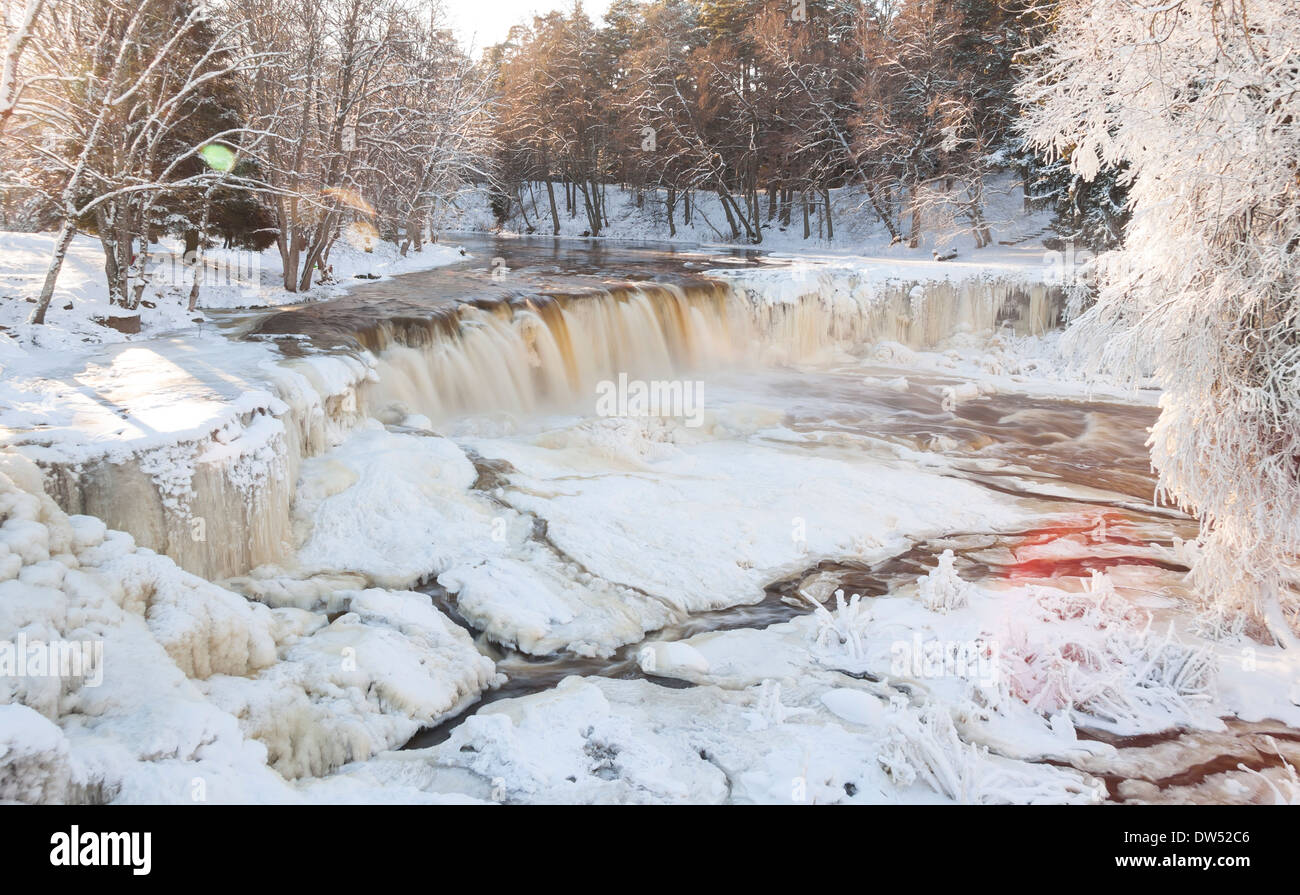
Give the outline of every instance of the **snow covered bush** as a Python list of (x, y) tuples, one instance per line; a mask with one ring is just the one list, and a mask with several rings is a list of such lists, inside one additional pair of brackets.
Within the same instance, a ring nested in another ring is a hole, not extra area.
[(1046, 716), (1067, 709), (1083, 714), (1090, 723), (1125, 735), (1158, 730), (1181, 724), (1212, 723), (1203, 713), (1212, 696), (1216, 667), (1208, 648), (1184, 644), (1169, 631), (1162, 635), (1152, 630), (1151, 616), (1118, 596), (1106, 574), (1095, 572), (1082, 593), (1071, 593), (1054, 588), (1031, 587), (1023, 605), (1009, 614), (1002, 640), (1003, 679), (1012, 696)]
[(962, 740), (948, 710), (936, 704), (929, 704), (919, 712), (905, 710), (895, 713), (887, 747), (879, 755), (879, 762), (897, 785), (906, 787), (919, 780), (935, 791), (961, 804), (983, 804), (1088, 803), (1096, 800), (1100, 790), (1076, 773), (1049, 766), (1010, 761), (990, 753), (988, 749)]
[(1282, 768), (1272, 776), (1250, 768), (1242, 764), (1237, 765), (1239, 770), (1259, 781), (1271, 796), (1273, 805), (1300, 805), (1300, 775), (1292, 764), (1288, 762), (1271, 736), (1263, 738), (1276, 754), (1281, 762)]
[(938, 565), (925, 576), (918, 579), (918, 595), (922, 603), (931, 611), (943, 613), (966, 606), (968, 602), (968, 586), (960, 577), (955, 568), (955, 558), (951, 549), (945, 549), (939, 558)]
[(836, 609), (832, 611), (810, 599), (817, 622), (816, 645), (822, 649), (839, 649), (852, 660), (860, 660), (865, 654), (866, 632), (871, 616), (870, 603), (861, 602), (861, 595), (855, 593), (846, 603), (843, 590), (835, 590)]
[(1127, 165), (1132, 213), (1123, 248), (1100, 259), (1097, 302), (1076, 322), (1071, 339), (1098, 364), (1137, 372), (1148, 358), (1165, 393), (1150, 442), (1162, 494), (1201, 517), (1205, 544), (1194, 570), (1195, 582), (1208, 598), (1266, 621), (1278, 641), (1294, 644), (1300, 570), (1300, 274), (1300, 179), (1295, 166), (1300, 144), (1300, 18), (1293, 3), (1276, 0), (1176, 0), (1166, 3), (1105, 0), (1065, 0), (1055, 9), (1056, 30), (1020, 89), (1029, 141), (1089, 180), (1105, 169)]

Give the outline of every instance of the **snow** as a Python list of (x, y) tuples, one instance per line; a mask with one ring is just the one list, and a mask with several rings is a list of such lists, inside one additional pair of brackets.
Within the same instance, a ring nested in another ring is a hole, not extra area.
[[(183, 247), (173, 239), (151, 246), (151, 278), (140, 307), (141, 333), (134, 337), (95, 322), (99, 319), (126, 317), (136, 313), (110, 305), (103, 267), (103, 250), (98, 238), (78, 234), (71, 243), (44, 326), (26, 323), (42, 286), (56, 238), (56, 234), (0, 231), (0, 356), (44, 350), (72, 351), (90, 344), (124, 342), (151, 338), (177, 331), (191, 333), (206, 316), (187, 311), (194, 271), (182, 264)], [(363, 242), (344, 238), (335, 245), (330, 257), (334, 284), (315, 283), (307, 292), (291, 293), (283, 288), (281, 258), (274, 247), (258, 252), (213, 248), (203, 252), (208, 270), (200, 290), (198, 311), (297, 304), (338, 295), (355, 285), (413, 271), (429, 269), (462, 260), (458, 246), (434, 243), (403, 257), (394, 244), (378, 240)]]
[[(1007, 267), (836, 258), (724, 272), (769, 356), (743, 341), (707, 343), (750, 362), (710, 367), (700, 419), (587, 417), (584, 406), (453, 415), (394, 410), (396, 365), (365, 352), (278, 358), (266, 344), (229, 341), (217, 333), (92, 345), (68, 355), (9, 346), (5, 366), (0, 503), (0, 634), (104, 643), (103, 686), (80, 679), (0, 677), (0, 798), (23, 801), (800, 802), (1093, 802), (1104, 796), (1096, 778), (1127, 761), (1080, 728), (1132, 735), (1181, 728), (1224, 735), (1226, 716), (1300, 724), (1293, 656), (1230, 631), (1200, 630), (1178, 575), (1141, 561), (1182, 562), (1194, 548), (1150, 543), (1161, 519), (1102, 538), (1021, 536), (1046, 522), (1083, 529), (1089, 501), (1150, 511), (1101, 483), (1038, 474), (961, 429), (1011, 395), (1001, 426), (1038, 432), (1086, 450), (1107, 449), (1117, 437), (1106, 411), (1088, 410), (1081, 431), (1056, 424), (1083, 401), (1150, 408), (1156, 394), (1105, 378), (1085, 380), (1055, 334), (1037, 331), (1050, 318), (1027, 260), (1006, 246)], [(45, 493), (86, 480), (103, 460), (135, 468), (158, 499), (100, 486), (130, 517), (203, 519), (217, 547), (165, 545), (185, 563), (245, 538), (260, 541), (196, 576), (108, 519), (63, 513)], [(568, 678), (550, 690), (484, 705), (433, 748), (397, 752), (415, 733), (459, 714), (526, 664), (509, 651), (557, 662), (624, 655), (644, 679)], [(792, 620), (760, 628), (690, 632), (692, 616), (770, 601), (770, 585), (793, 576), (803, 599)], [(957, 531), (990, 542), (977, 556), (995, 569), (1088, 558), (1120, 563), (1094, 578), (966, 577)], [(842, 567), (871, 568), (924, 548), (934, 564), (876, 597), (842, 585)], [(493, 341), (520, 370), (556, 360), (525, 339)], [(414, 587), (436, 581), (472, 632), (454, 624)], [(1010, 327), (999, 316), (1013, 295), (1023, 312)], [(979, 475), (993, 476), (1018, 496), (983, 486)]]
[(376, 423), (355, 433), (337, 451), (306, 462), (300, 477), (295, 515), (299, 531), (311, 530), (296, 557), (304, 572), (313, 573), (342, 570), (360, 572), (377, 584), (399, 587), (414, 584), (440, 564), (438, 552), (450, 540), (484, 536), (489, 523), (485, 508), (467, 499), (465, 493), (476, 479), (475, 468), (456, 445), (442, 438), (389, 434)]
[[(673, 690), (642, 681), (569, 677), (544, 694), (492, 703), (460, 725), (446, 743), (426, 750), (379, 757), (360, 766), (371, 777), (397, 777), (432, 789), (448, 783), (451, 768), (470, 772), (501, 801), (608, 803), (848, 803), (855, 804), (956, 801), (994, 802), (1027, 796), (1058, 801), (1088, 801), (1095, 795), (1083, 773), (1010, 761), (981, 752), (959, 750), (964, 772), (982, 783), (952, 795), (916, 783), (919, 769), (923, 780), (938, 754), (916, 755), (931, 738), (930, 725), (909, 712), (881, 711), (875, 724), (846, 722), (806, 693), (816, 688), (795, 688), (794, 705), (807, 709), (778, 719), (766, 687), (740, 691), (708, 686)], [(902, 754), (895, 743), (918, 743), (911, 756)], [(770, 722), (755, 725), (756, 716), (765, 710)]]
[(348, 613), (330, 623), (324, 615), (289, 609), (273, 610), (180, 570), (170, 559), (136, 547), (130, 537), (85, 517), (67, 517), (40, 489), (40, 473), (29, 462), (9, 452), (0, 481), (0, 539), (20, 569), (0, 584), (0, 632), (29, 641), (102, 643), (103, 676), (0, 676), (1, 748), (0, 798), (49, 801), (296, 801), (306, 797), (284, 779), (311, 770), (318, 773), (399, 745), (423, 724), (433, 723), (498, 681), (491, 660), (480, 655), (465, 632), (446, 621), (422, 594), (370, 590), (346, 595)]
[[(879, 560), (951, 525), (1011, 527), (1025, 519), (1010, 503), (991, 499), (974, 485), (892, 464), (815, 456), (816, 438), (788, 431), (756, 430), (736, 440), (733, 421), (694, 429), (679, 421), (606, 419), (584, 421), (513, 438), (462, 438), (460, 447), (443, 438), (387, 432), (377, 427), (359, 430), (336, 450), (304, 464), (298, 487), (295, 529), (302, 538), (292, 573), (297, 577), (357, 572), (376, 585), (402, 588), (432, 577), (457, 597), (458, 611), (492, 640), (538, 654), (564, 649), (601, 656), (687, 614), (759, 601), (766, 583), (831, 555)], [(461, 449), (511, 465), (510, 483), (489, 496), (470, 490), (477, 474)], [(864, 494), (888, 513), (870, 513), (843, 495)], [(252, 579), (274, 579), (286, 571), (270, 567), (257, 570)], [(539, 519), (547, 525), (544, 541), (531, 536)]]
[[(812, 439), (788, 436), (793, 443), (778, 450), (761, 444), (770, 433), (759, 429), (749, 441), (678, 443), (676, 454), (633, 471), (591, 475), (597, 466), (554, 439), (544, 449), (528, 444), (474, 445), (483, 454), (505, 459), (519, 472), (502, 498), (514, 508), (546, 520), (549, 540), (597, 577), (655, 595), (680, 611), (697, 612), (761, 599), (765, 583), (816, 563), (822, 556), (851, 556), (865, 561), (895, 553), (908, 538), (921, 538), (949, 525), (1011, 526), (1019, 515), (1011, 508), (992, 505), (980, 495), (980, 518), (963, 510), (977, 500), (976, 490), (959, 482), (886, 464), (846, 462), (813, 454), (798, 464), (790, 463), (790, 453), (806, 453)], [(884, 513), (863, 512), (867, 507), (841, 498), (847, 494), (871, 495), (871, 505), (890, 508)], [(673, 562), (646, 562), (649, 557), (673, 557)], [(626, 506), (638, 508), (634, 517), (626, 515)]]
[(373, 589), (347, 594), (346, 612), (325, 626), (319, 615), (309, 621), (320, 626), (296, 635), (282, 652), (281, 660), (253, 677), (225, 675), (206, 679), (200, 688), (213, 703), (238, 718), (244, 734), (266, 745), (270, 765), (286, 777), (321, 776), (344, 764), (405, 743), (417, 730), (455, 713), (498, 680), (491, 660), (479, 654), (465, 631), (447, 621), (422, 594)]
[(923, 604), (928, 610), (945, 613), (950, 610), (963, 608), (967, 603), (968, 596), (965, 584), (958, 575), (955, 569), (955, 557), (950, 548), (941, 554), (937, 565), (926, 577), (918, 582), (918, 594)]

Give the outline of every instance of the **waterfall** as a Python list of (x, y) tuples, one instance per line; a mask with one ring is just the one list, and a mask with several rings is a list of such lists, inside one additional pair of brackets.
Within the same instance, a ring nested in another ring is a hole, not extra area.
[(436, 420), (487, 411), (589, 410), (596, 383), (624, 373), (632, 379), (670, 378), (725, 367), (812, 362), (837, 352), (892, 339), (914, 348), (931, 348), (958, 331), (990, 333), (1005, 324), (1022, 333), (1043, 333), (1057, 324), (1060, 300), (1045, 286), (998, 280), (873, 285), (831, 275), (792, 279), (787, 275), (728, 281), (706, 281), (683, 286), (663, 283), (630, 284), (572, 294), (551, 294), (492, 305), (466, 304), (426, 320), (383, 321), (359, 337), (375, 357), (376, 380), (362, 387), (362, 404), (368, 413), (395, 418), (414, 412)]
[(879, 283), (853, 271), (748, 269), (684, 285), (646, 282), (561, 294), (551, 292), (508, 301), (431, 306), (424, 316), (381, 319), (355, 334), (356, 351), (282, 359), (265, 365), (267, 400), (250, 408), (233, 408), (227, 427), (207, 438), (76, 463), (44, 460), (45, 488), (65, 512), (96, 515), (112, 528), (129, 532), (140, 545), (169, 555), (187, 570), (213, 581), (239, 575), (256, 566), (281, 561), (294, 548), (290, 513), (300, 463), (338, 443), (368, 416), (395, 423), (413, 412), (437, 421), (480, 412), (530, 413), (549, 410), (591, 413), (597, 383), (620, 375), (646, 380), (697, 377), (711, 369), (813, 362), (886, 339), (925, 349), (958, 332), (987, 333), (1008, 325), (1018, 333), (1041, 333), (1058, 325), (1060, 291), (1011, 279)]

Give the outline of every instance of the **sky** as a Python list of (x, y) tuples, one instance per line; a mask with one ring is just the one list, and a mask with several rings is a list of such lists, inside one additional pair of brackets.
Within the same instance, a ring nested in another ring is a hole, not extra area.
[[(443, 0), (455, 30), (466, 44), (472, 43), (476, 56), (484, 47), (501, 42), (514, 24), (530, 21), (534, 13), (544, 13), (558, 9), (567, 10), (572, 7), (572, 0)], [(611, 0), (584, 0), (583, 5), (589, 17), (598, 25)]]

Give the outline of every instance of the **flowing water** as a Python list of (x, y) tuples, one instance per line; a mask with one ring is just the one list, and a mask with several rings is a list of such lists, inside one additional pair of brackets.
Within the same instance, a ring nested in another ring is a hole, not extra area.
[[(367, 350), (375, 355), (378, 378), (359, 387), (360, 410), (393, 425), (420, 416), (448, 437), (540, 431), (558, 417), (591, 417), (594, 384), (623, 372), (633, 378), (705, 378), (711, 406), (764, 408), (794, 432), (819, 436), (817, 443), (782, 445), (796, 463), (801, 451), (834, 450), (834, 443), (873, 444), (942, 455), (947, 473), (1036, 508), (1042, 524), (1018, 532), (953, 531), (876, 563), (823, 559), (801, 572), (770, 582), (760, 603), (693, 615), (652, 636), (671, 640), (706, 631), (766, 626), (808, 610), (799, 592), (825, 595), (837, 587), (866, 596), (881, 595), (935, 567), (939, 552), (953, 549), (963, 578), (1032, 581), (1086, 576), (1091, 570), (1127, 570), (1126, 588), (1156, 587), (1177, 595), (1183, 571), (1174, 547), (1197, 532), (1192, 519), (1155, 503), (1145, 441), (1156, 410), (1148, 405), (993, 393), (952, 405), (943, 394), (965, 382), (959, 375), (909, 370), (906, 390), (887, 385), (899, 368), (875, 366), (861, 347), (888, 340), (916, 348), (932, 348), (954, 332), (1041, 332), (1056, 324), (1056, 307), (1046, 292), (995, 281), (971, 288), (932, 284), (921, 302), (907, 283), (885, 289), (868, 311), (829, 298), (813, 286), (793, 301), (765, 302), (701, 272), (719, 268), (747, 270), (780, 266), (745, 251), (681, 251), (668, 246), (474, 238), (465, 244), (472, 256), (449, 268), (398, 277), (336, 301), (262, 314), (224, 314), (219, 325), (249, 338), (274, 340), (289, 356), (320, 350)], [(1121, 772), (1093, 769), (1107, 780), (1113, 798), (1229, 800), (1231, 787), (1222, 785), (1239, 761), (1252, 768), (1279, 767), (1283, 753), (1293, 758), (1300, 735), (1276, 725), (1235, 725), (1223, 736), (1171, 731), (1157, 738), (1118, 740)], [(510, 680), (461, 714), (415, 736), (408, 748), (441, 743), (455, 725), (490, 701), (539, 692), (571, 674), (641, 678), (635, 643), (604, 659), (561, 653), (538, 657), (503, 649), (478, 638)], [(446, 614), (479, 635), (459, 614), (454, 596), (432, 583), (424, 589)], [(1265, 732), (1275, 734), (1287, 747), (1271, 752), (1262, 745)], [(652, 677), (665, 687), (687, 685)]]

